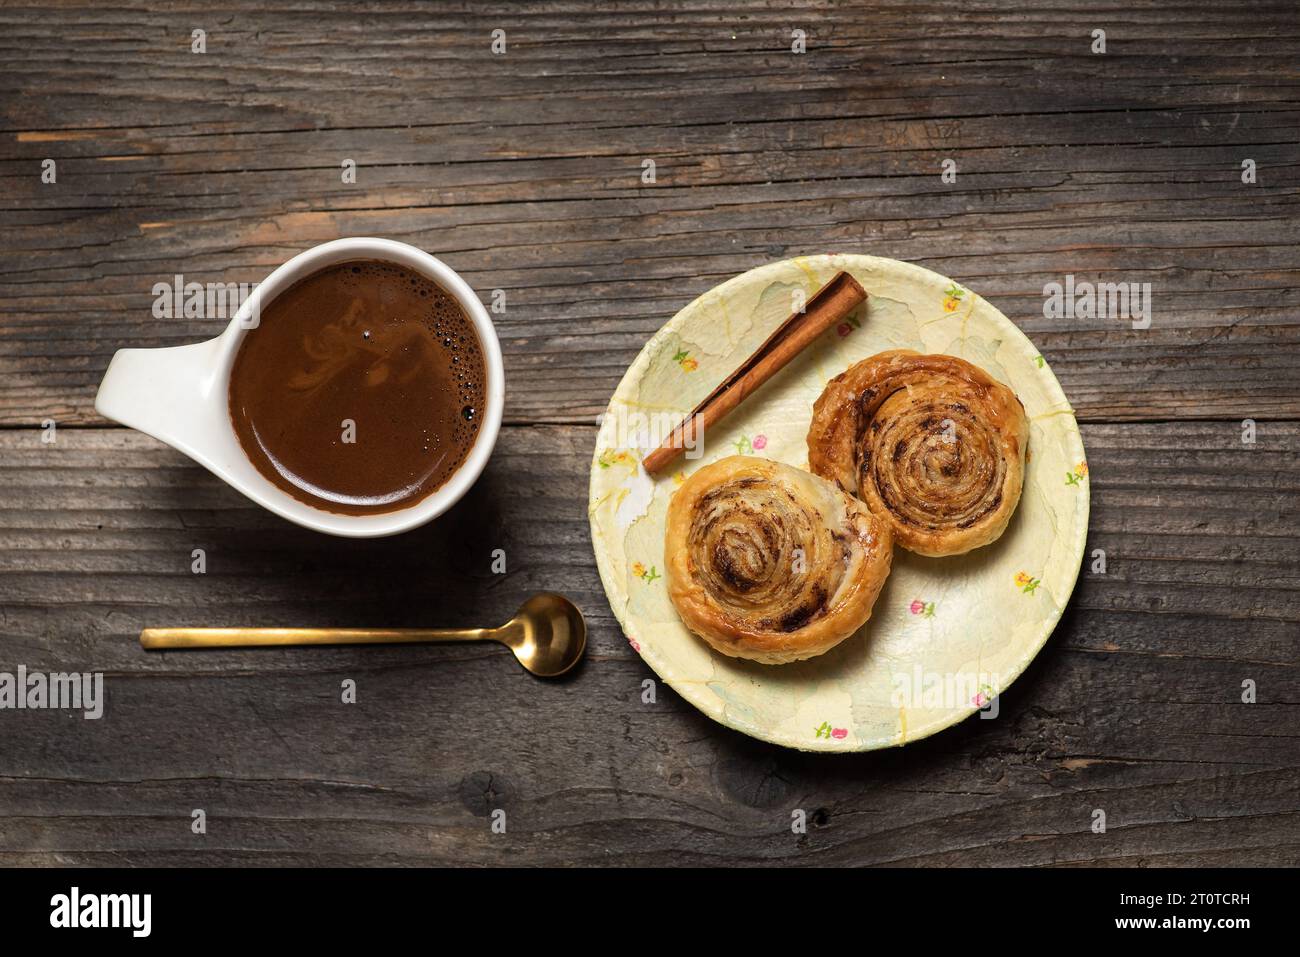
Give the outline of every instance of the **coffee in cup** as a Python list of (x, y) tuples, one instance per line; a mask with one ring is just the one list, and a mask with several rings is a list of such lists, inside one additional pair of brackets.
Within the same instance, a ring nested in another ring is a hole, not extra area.
[(259, 324), (244, 335), (231, 367), (228, 392), (230, 419), (245, 455), (263, 477), (294, 498), (316, 508), (349, 515), (367, 515), (401, 510), (417, 503), (440, 489), (466, 460), (484, 417), (487, 379), (484, 352), (472, 322), (456, 298), (428, 277), (403, 265), (375, 260), (353, 260), (331, 264), (297, 281), (262, 307)]

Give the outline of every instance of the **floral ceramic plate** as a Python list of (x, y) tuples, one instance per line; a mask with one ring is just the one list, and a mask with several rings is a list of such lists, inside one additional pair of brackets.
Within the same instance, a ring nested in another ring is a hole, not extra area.
[[(999, 311), (972, 291), (925, 269), (897, 261), (857, 255), (827, 255), (783, 261), (754, 269), (715, 288), (689, 304), (651, 339), (623, 378), (603, 419), (591, 469), (589, 515), (597, 563), (612, 608), (631, 643), (665, 682), (711, 718), (754, 737), (802, 750), (861, 751), (902, 744), (928, 736), (981, 709), (995, 714), (996, 700), (1044, 645), (1071, 594), (1085, 547), (1089, 501), (1087, 470), (1078, 425), (1056, 378), (1028, 339)], [(762, 456), (807, 468), (805, 437), (814, 403), (829, 379), (868, 355), (899, 348), (960, 356), (1011, 386), (1024, 404), (1031, 425), (1022, 502), (999, 541), (963, 556), (933, 559), (896, 549), (893, 570), (866, 626), (824, 656), (792, 664), (765, 665), (718, 655), (683, 626), (668, 598), (662, 573), (666, 506), (674, 490), (694, 468), (734, 453)], [(869, 292), (869, 302), (799, 356), (706, 435), (701, 456), (680, 461), (655, 481), (640, 467), (640, 458), (807, 298), (843, 268)]]

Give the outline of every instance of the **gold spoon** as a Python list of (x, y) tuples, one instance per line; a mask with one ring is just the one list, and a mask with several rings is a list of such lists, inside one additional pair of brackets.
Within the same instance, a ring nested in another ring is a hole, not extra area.
[(581, 611), (568, 599), (555, 593), (540, 593), (528, 599), (509, 622), (498, 628), (459, 629), (229, 628), (152, 628), (141, 631), (140, 643), (146, 650), (284, 646), (497, 641), (509, 647), (524, 668), (539, 677), (554, 677), (565, 673), (580, 660), (585, 650), (586, 628)]

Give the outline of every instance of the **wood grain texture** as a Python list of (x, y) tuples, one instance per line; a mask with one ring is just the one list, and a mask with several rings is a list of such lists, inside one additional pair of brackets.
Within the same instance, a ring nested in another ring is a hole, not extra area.
[[(498, 318), (512, 387), (509, 422), (590, 423), (647, 337), (689, 300), (731, 275), (780, 257), (830, 251), (867, 252), (916, 262), (953, 277), (993, 301), (1041, 346), (1084, 419), (1300, 418), (1300, 252), (1296, 239), (1300, 153), (1300, 32), (1291, 3), (1251, 4), (1251, 13), (1203, 0), (1162, 11), (986, 4), (734, 4), (708, 0), (678, 10), (649, 3), (432, 6), (377, 3), (362, 17), (308, 2), (278, 13), (255, 3), (178, 5), (155, 15), (133, 7), (0, 9), (0, 171), (7, 251), (0, 266), (0, 423), (94, 422), (93, 391), (110, 355), (120, 346), (176, 344), (215, 334), (221, 322), (152, 318), (153, 284), (181, 273), (191, 280), (255, 282), (295, 252), (338, 235), (384, 235), (412, 242), (448, 260), (485, 296), (504, 289), (508, 311)], [(1123, 320), (1043, 319), (1043, 286), (1066, 277), (1152, 284), (1153, 326), (1142, 332)], [(40, 183), (41, 159), (57, 160), (58, 183)], [(193, 28), (207, 29), (207, 54), (189, 52)], [(790, 53), (792, 28), (807, 32), (808, 53)], [(1095, 28), (1107, 29), (1107, 54), (1089, 52)], [(341, 183), (340, 162), (357, 161), (357, 184)], [(491, 54), (491, 30), (506, 30), (506, 54)], [(1242, 160), (1258, 163), (1258, 183), (1241, 183)], [(940, 182), (942, 160), (957, 162), (957, 182)], [(656, 183), (642, 183), (643, 160), (656, 161)]]
[[(161, 13), (117, 4), (0, 7), (0, 669), (103, 670), (108, 701), (102, 721), (51, 711), (0, 711), (0, 864), (540, 864), (1293, 865), (1300, 863), (1300, 349), (1299, 283), (1300, 33), (1291, 3), (1076, 7), (1063, 3), (695, 3), (367, 4), (362, 17), (307, 0), (282, 11), (251, 2), (173, 4)], [(1089, 548), (1106, 550), (1106, 574), (1085, 573), (1056, 633), (989, 722), (976, 719), (903, 749), (851, 756), (807, 755), (771, 747), (712, 723), (660, 683), (655, 704), (641, 702), (650, 672), (617, 629), (595, 570), (584, 507), (595, 417), (645, 340), (689, 300), (736, 273), (781, 257), (829, 251), (863, 252), (917, 262), (959, 280), (997, 305), (1041, 347), (1083, 420), (1093, 505)], [(153, 283), (255, 281), (300, 249), (342, 235), (406, 239), (445, 259), (480, 291), (505, 290), (508, 311), (497, 316), (510, 386), (506, 427), (488, 471), (458, 508), (431, 526), (392, 540), (340, 541), (302, 531), (263, 512), (176, 452), (95, 417), (93, 391), (116, 348), (181, 344), (217, 334), (223, 321), (152, 318)], [(563, 681), (534, 681), (497, 646), (143, 654), (136, 639), (144, 625), (463, 625), (496, 623), (539, 588), (569, 593), (591, 623), (590, 659)], [(1153, 323), (1043, 319), (1043, 286), (1065, 278), (1152, 283)], [(207, 54), (189, 53), (192, 28), (207, 30)], [(192, 809), (208, 812), (207, 836), (190, 833)], [(1241, 419), (1258, 420), (1257, 443), (1243, 445)], [(507, 53), (490, 54), (491, 30), (507, 31)], [(1107, 30), (1108, 53), (1089, 53), (1095, 28)], [(789, 52), (794, 28), (807, 31), (808, 53)], [(507, 575), (491, 573), (492, 549), (506, 550)], [(340, 182), (340, 162), (358, 162), (356, 185)], [(357, 704), (340, 703), (340, 683), (357, 681)], [(1241, 183), (1242, 160), (1258, 163), (1258, 184)], [(40, 183), (45, 158), (57, 160), (57, 184)], [(507, 811), (506, 835), (488, 827), (495, 808)], [(807, 812), (808, 833), (791, 833), (793, 810)], [(942, 160), (957, 161), (957, 182), (939, 180)], [(195, 548), (206, 552), (207, 574), (190, 572)], [(52, 446), (35, 425), (59, 422)]]
[[(1235, 424), (1168, 423), (1087, 426), (1094, 511), (1089, 547), (1107, 550), (1107, 573), (1084, 571), (1071, 609), (1035, 665), (1005, 693), (995, 721), (974, 720), (901, 750), (834, 758), (780, 750), (713, 724), (661, 684), (655, 704), (642, 703), (643, 681), (653, 677), (613, 621), (592, 562), (583, 500), (595, 429), (510, 426), (475, 492), (441, 522), (397, 539), (357, 542), (326, 539), (269, 516), (180, 455), (138, 434), (115, 430), (65, 430), (51, 447), (33, 430), (0, 432), (0, 642), (6, 668), (104, 671), (108, 706), (99, 722), (60, 712), (7, 712), (0, 764), (0, 863), (694, 863), (1123, 864), (1300, 863), (1300, 682), (1298, 668), (1300, 521), (1294, 463), (1300, 452), (1300, 425), (1265, 425), (1254, 446), (1243, 446)], [(489, 623), (540, 587), (561, 589), (578, 600), (591, 622), (590, 657), (573, 677), (553, 683), (532, 680), (497, 646), (144, 654), (136, 644), (140, 627), (162, 624), (294, 625)], [(189, 833), (189, 812), (208, 811), (207, 836)], [(506, 809), (507, 834), (491, 835), (488, 814)], [(492, 548), (507, 551), (507, 575), (490, 573)], [(358, 704), (339, 703), (344, 678), (358, 682)], [(192, 549), (206, 549), (207, 575), (191, 574)], [(791, 834), (792, 810), (809, 814), (808, 834)], [(1095, 808), (1107, 812), (1107, 834), (1090, 832)], [(1258, 686), (1257, 704), (1240, 702), (1245, 679)]]

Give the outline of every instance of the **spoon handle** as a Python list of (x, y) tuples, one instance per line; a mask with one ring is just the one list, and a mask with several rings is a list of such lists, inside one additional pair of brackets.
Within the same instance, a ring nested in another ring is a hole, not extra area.
[(496, 629), (421, 629), (407, 628), (385, 629), (309, 628), (149, 628), (141, 631), (140, 642), (145, 649), (216, 648), (323, 645), (390, 644), (478, 641), (492, 639)]

